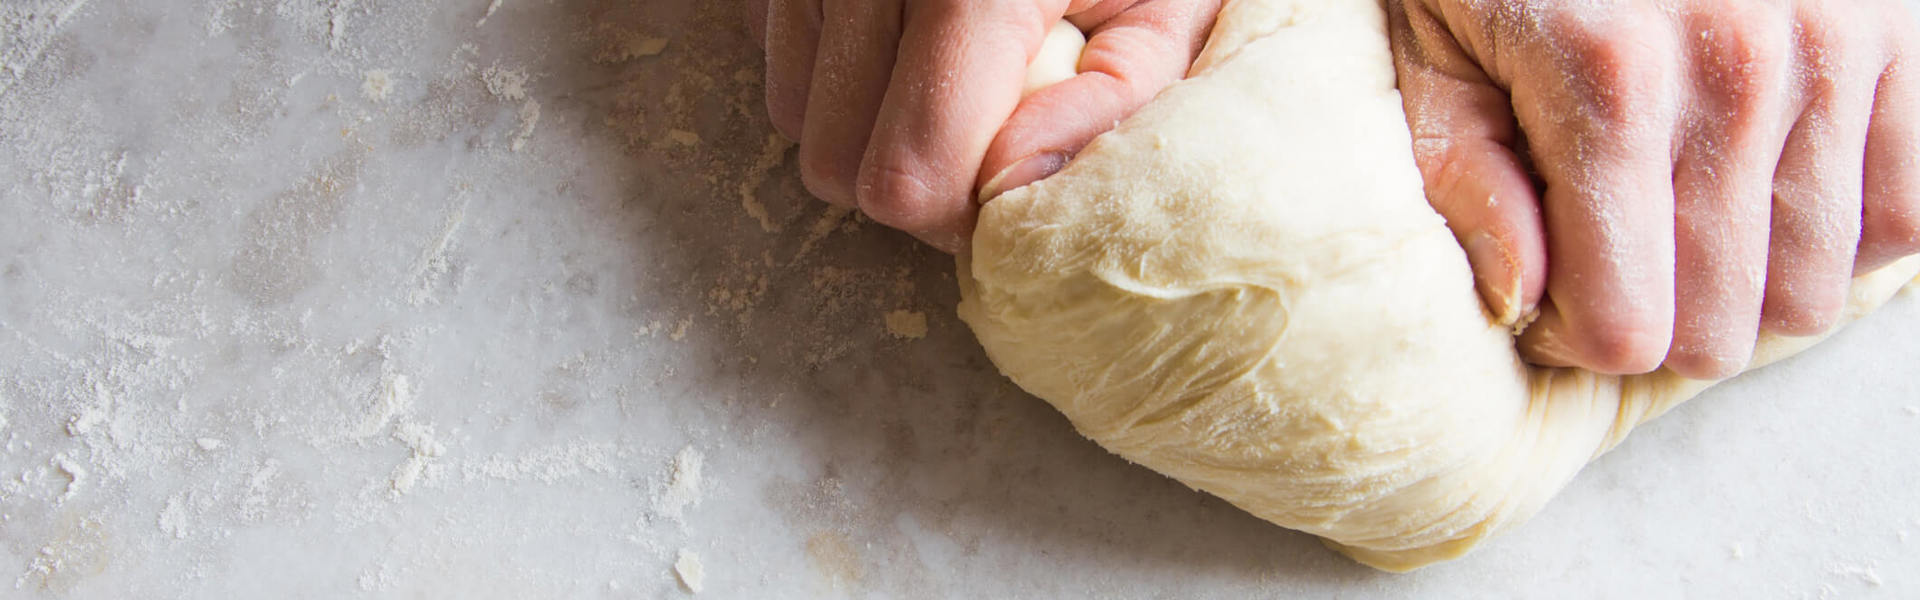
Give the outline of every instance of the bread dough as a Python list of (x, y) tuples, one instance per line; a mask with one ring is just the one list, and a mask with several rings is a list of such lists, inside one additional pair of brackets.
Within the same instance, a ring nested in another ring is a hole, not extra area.
[[(1268, 521), (1323, 537), (1330, 546), (1368, 565), (1397, 572), (1447, 559), (1531, 516), (1586, 463), (1615, 445), (1632, 429), (1711, 385), (1664, 372), (1628, 377), (1528, 367), (1516, 356), (1511, 334), (1482, 309), (1463, 250), (1423, 197), (1389, 51), (1384, 14), (1376, 0), (1239, 0), (1229, 3), (1191, 76), (1092, 144), (1059, 174), (984, 205), (970, 255), (959, 258), (960, 312), (1003, 373), (1068, 416), (1080, 432), (1117, 454), (1215, 495)], [(1876, 308), (1920, 273), (1920, 258), (1910, 258), (1854, 281), (1847, 320)], [(1783, 358), (1817, 341), (1762, 336), (1755, 366)]]
[(1083, 32), (1070, 22), (1063, 20), (1056, 23), (1049, 31), (1028, 70), (1023, 89), (1023, 97), (1049, 86), (1072, 78), (1078, 74), (1078, 60), (1087, 42)]

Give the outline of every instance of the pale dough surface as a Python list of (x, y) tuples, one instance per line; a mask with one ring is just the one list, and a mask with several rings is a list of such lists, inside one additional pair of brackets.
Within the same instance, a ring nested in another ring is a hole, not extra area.
[[(960, 258), (961, 314), (1005, 375), (1065, 413), (1082, 433), (1116, 453), (1281, 525), (1323, 537), (1334, 548), (1378, 569), (1404, 570), (1451, 558), (1531, 516), (1585, 464), (1621, 441), (1628, 431), (1712, 385), (1661, 372), (1624, 378), (1525, 366), (1516, 355), (1510, 333), (1484, 314), (1464, 254), (1422, 193), (1388, 48), (1384, 17), (1377, 0), (1239, 0), (1229, 3), (1192, 75), (1086, 149), (1062, 173), (985, 205), (970, 255)], [(1855, 280), (1847, 321), (1869, 312), (1920, 275), (1920, 258), (1911, 258)], [(1818, 340), (1764, 337), (1755, 367), (1793, 354)]]

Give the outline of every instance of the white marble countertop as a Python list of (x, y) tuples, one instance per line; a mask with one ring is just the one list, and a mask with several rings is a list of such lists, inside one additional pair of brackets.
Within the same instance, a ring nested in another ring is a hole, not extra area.
[(954, 315), (949, 259), (803, 198), (788, 148), (774, 140), (759, 107), (758, 67), (733, 1), (601, 0), (5, 0), (0, 13), (0, 598), (527, 598), (794, 597), (1920, 597), (1920, 301), (1909, 295), (1807, 355), (1720, 388), (1643, 431), (1580, 477), (1533, 522), (1460, 561), (1406, 575), (1376, 573), (1109, 454), (1077, 436), (1063, 419), (998, 376)]

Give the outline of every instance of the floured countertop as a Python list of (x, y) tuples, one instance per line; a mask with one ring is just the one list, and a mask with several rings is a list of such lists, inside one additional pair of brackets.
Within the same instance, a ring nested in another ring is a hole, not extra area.
[(1805, 356), (1720, 388), (1643, 431), (1580, 477), (1535, 521), (1460, 561), (1405, 575), (1379, 574), (1102, 451), (997, 374), (956, 318), (951, 259), (856, 217), (805, 199), (791, 155), (761, 114), (759, 64), (735, 2), (596, 0), (172, 0), (10, 0), (0, 5), (0, 525), (0, 598), (1034, 597), (1545, 596), (1920, 597), (1920, 301), (1911, 294)]

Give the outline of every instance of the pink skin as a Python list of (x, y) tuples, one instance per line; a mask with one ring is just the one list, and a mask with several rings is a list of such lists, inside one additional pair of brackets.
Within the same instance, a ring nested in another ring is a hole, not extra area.
[(1788, 2), (1764, 0), (1398, 0), (1388, 3), (1397, 64), (1429, 198), (1468, 249), (1483, 297), (1496, 314), (1513, 317), (1538, 307), (1539, 317), (1520, 338), (1520, 349), (1534, 364), (1583, 367), (1607, 373), (1641, 373), (1665, 366), (1684, 376), (1707, 379), (1729, 376), (1747, 366), (1759, 331), (1808, 336), (1829, 329), (1839, 319), (1851, 277), (1920, 250), (1920, 32), (1900, 0)]
[[(1900, 0), (1789, 2), (1781, 0), (1388, 0), (1395, 55), (1427, 195), (1467, 249), (1483, 297), (1494, 315), (1510, 323), (1537, 309), (1538, 317), (1520, 339), (1520, 349), (1534, 363), (1633, 374), (1666, 366), (1685, 376), (1718, 379), (1745, 367), (1759, 331), (1801, 336), (1826, 330), (1838, 319), (1850, 277), (1920, 251), (1920, 30)], [(749, 0), (753, 25), (767, 49), (767, 100), (775, 127), (800, 143), (800, 170), (810, 192), (950, 252), (964, 252), (981, 200), (1056, 173), (1074, 153), (1184, 75), (1206, 38), (1223, 0)], [(1091, 35), (1076, 77), (1021, 99), (1026, 67), (1053, 23), (1064, 17)]]
[[(767, 57), (767, 101), (775, 128), (800, 143), (799, 166), (808, 190), (828, 203), (856, 207), (875, 221), (900, 229), (950, 253), (967, 246), (977, 211), (976, 190), (992, 186), (985, 198), (1050, 175), (1080, 148), (1184, 75), (1206, 38), (1222, 0), (750, 0), (756, 33), (763, 33)], [(1064, 17), (1090, 34), (1076, 77), (1022, 99), (1026, 68), (1052, 26)]]

